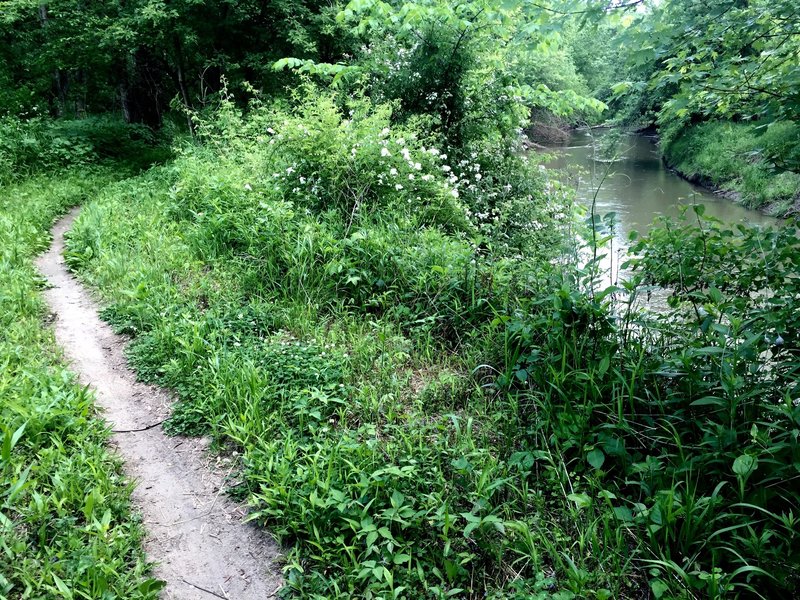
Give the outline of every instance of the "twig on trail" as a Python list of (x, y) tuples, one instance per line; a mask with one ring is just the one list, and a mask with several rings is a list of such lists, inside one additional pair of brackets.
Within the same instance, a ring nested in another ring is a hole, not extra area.
[(181, 580), (186, 584), (223, 600), (230, 600), (227, 595), (220, 595), (210, 590), (197, 585), (190, 582), (183, 578)]
[(166, 419), (162, 419), (162, 420), (142, 428), (130, 429), (117, 430), (113, 430), (110, 432), (116, 434), (123, 433), (140, 432), (148, 430), (158, 426), (164, 423)]
[[(201, 514), (191, 518), (182, 521), (178, 521), (170, 524), (168, 526), (172, 527), (183, 524), (202, 518), (206, 517), (212, 514), (218, 500), (224, 489), (223, 485), (220, 485), (211, 506), (208, 510)], [(232, 466), (223, 480), (223, 483), (229, 477), (234, 467)]]

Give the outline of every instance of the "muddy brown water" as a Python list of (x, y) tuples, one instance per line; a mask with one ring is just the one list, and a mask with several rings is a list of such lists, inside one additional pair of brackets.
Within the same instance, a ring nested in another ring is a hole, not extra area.
[(703, 204), (707, 215), (712, 216), (727, 224), (744, 223), (765, 226), (778, 224), (779, 220), (745, 208), (733, 201), (690, 183), (665, 167), (660, 158), (655, 137), (633, 134), (622, 136), (617, 147), (617, 160), (610, 164), (602, 159), (601, 149), (604, 137), (612, 131), (605, 129), (573, 131), (565, 144), (548, 148), (555, 158), (546, 164), (547, 168), (559, 170), (561, 179), (576, 189), (578, 201), (590, 208), (596, 194), (595, 214), (601, 216), (614, 213), (613, 249), (603, 264), (615, 282), (619, 274), (619, 263), (624, 262), (631, 232), (646, 234), (657, 215), (678, 216), (682, 205)]
[(126, 473), (135, 483), (133, 501), (141, 515), (146, 532), (145, 549), (149, 560), (155, 562), (154, 576), (168, 583), (160, 596), (164, 599), (193, 600), (216, 597), (237, 600), (264, 600), (275, 597), (281, 585), (280, 555), (278, 546), (264, 530), (242, 522), (246, 512), (242, 506), (231, 501), (224, 493), (225, 479), (235, 468), (235, 459), (209, 455), (205, 439), (166, 436), (159, 424), (168, 416), (172, 397), (162, 389), (140, 383), (127, 365), (123, 353), (127, 341), (99, 319), (97, 305), (83, 286), (69, 273), (63, 260), (64, 236), (78, 212), (74, 210), (54, 226), (52, 247), (37, 259), (37, 267), (50, 285), (44, 295), (53, 317), (55, 337), (71, 367), (82, 383), (93, 388), (98, 408), (114, 432), (111, 443), (123, 461)]

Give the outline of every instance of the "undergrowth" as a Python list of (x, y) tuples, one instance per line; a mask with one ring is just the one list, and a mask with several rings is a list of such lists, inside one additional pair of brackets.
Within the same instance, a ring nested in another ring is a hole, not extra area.
[[(106, 319), (135, 336), (129, 356), (142, 378), (175, 388), (180, 398), (167, 428), (178, 433), (211, 433), (219, 447), (235, 448), (241, 457), (239, 494), (250, 501), (250, 518), (264, 524), (287, 545), (284, 595), (313, 598), (609, 598), (780, 597), (798, 589), (798, 440), (796, 305), (797, 246), (794, 231), (727, 230), (714, 221), (666, 223), (637, 246), (633, 280), (601, 292), (595, 270), (562, 263), (571, 224), (568, 200), (538, 169), (499, 141), (450, 150), (409, 123), (394, 124), (391, 108), (357, 100), (343, 110), (311, 90), (295, 108), (254, 105), (246, 116), (224, 101), (216, 115), (197, 121), (200, 144), (184, 147), (175, 162), (110, 188), (87, 205), (69, 237), (67, 262), (107, 300)], [(657, 283), (675, 289), (667, 313), (641, 313), (636, 301)]]
[(19, 184), (0, 188), (0, 593), (0, 598), (155, 598), (160, 585), (149, 577), (141, 548), (142, 531), (139, 519), (130, 512), (130, 485), (122, 475), (119, 461), (107, 450), (108, 429), (95, 414), (92, 395), (60, 361), (50, 329), (44, 326), (45, 308), (39, 292), (42, 282), (32, 264), (33, 257), (48, 246), (50, 224), (69, 207), (86, 200), (114, 178), (109, 172), (81, 172), (57, 178), (41, 176)]
[(679, 172), (691, 180), (738, 193), (743, 204), (750, 208), (765, 210), (777, 216), (796, 213), (800, 199), (800, 126), (790, 122), (780, 122), (764, 125), (713, 121), (685, 127), (681, 123), (662, 129), (662, 148), (666, 161)]
[(24, 120), (12, 117), (0, 117), (0, 184), (6, 184), (42, 173), (54, 174), (67, 170), (74, 172), (79, 168), (90, 169), (97, 164), (115, 168), (142, 169), (167, 160), (170, 155), (169, 134), (167, 130), (155, 132), (143, 125), (127, 124), (113, 116), (94, 116), (88, 118), (69, 120), (57, 120), (40, 117), (34, 117)]

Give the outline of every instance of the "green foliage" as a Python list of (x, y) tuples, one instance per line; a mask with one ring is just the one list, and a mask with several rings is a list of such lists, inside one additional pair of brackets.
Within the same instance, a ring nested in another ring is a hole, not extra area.
[(276, 75), (269, 66), (280, 57), (291, 56), (335, 63), (352, 50), (349, 34), (335, 23), (336, 5), (318, 0), (249, 0), (232, 3), (226, 0), (179, 0), (166, 3), (161, 0), (135, 0), (123, 2), (99, 0), (90, 4), (75, 0), (35, 3), (24, 0), (5, 0), (0, 17), (0, 115), (46, 114), (52, 117), (82, 118), (88, 114), (113, 113), (129, 121), (156, 127), (163, 123), (174, 98), (185, 107), (205, 107), (220, 89), (223, 75), (237, 85), (247, 81), (271, 92), (280, 92), (287, 79)]
[[(797, 590), (798, 541), (797, 260), (796, 230), (726, 229), (696, 213), (697, 224), (666, 222), (635, 245), (632, 280), (600, 291), (595, 262), (580, 270), (565, 258), (573, 248), (569, 196), (520, 151), (518, 136), (532, 110), (571, 121), (595, 118), (603, 104), (586, 96), (619, 77), (609, 101), (631, 123), (660, 117), (663, 151), (687, 174), (738, 188), (747, 202), (789, 207), (798, 194), (793, 15), (786, 0), (714, 5), (672, 0), (626, 15), (618, 10), (645, 3), (444, 1), (319, 3), (138, 0), (124, 3), (61, 3), (56, 9), (14, 0), (3, 5), (0, 81), (0, 110), (13, 114), (34, 110), (40, 100), (54, 116), (118, 105), (128, 120), (160, 124), (169, 98), (178, 95), (193, 136), (180, 142), (174, 161), (99, 190), (100, 179), (54, 184), (39, 194), (15, 186), (1, 218), (3, 297), (0, 391), (14, 400), (1, 409), (0, 468), (7, 483), (0, 507), (3, 594), (16, 594), (154, 597), (157, 584), (147, 579), (118, 466), (101, 449), (105, 431), (90, 416), (90, 397), (53, 361), (29, 262), (55, 213), (92, 195), (68, 240), (67, 262), (108, 301), (104, 317), (134, 338), (128, 356), (142, 378), (174, 389), (180, 399), (166, 429), (175, 433), (206, 433), (240, 460), (236, 493), (249, 502), (252, 517), (287, 543), (285, 596), (316, 598), (607, 598), (784, 597)], [(110, 119), (59, 121), (6, 119), (0, 123), (0, 180), (137, 156), (146, 165), (157, 142), (150, 129), (125, 127)], [(671, 290), (662, 312), (640, 311), (638, 301), (657, 285)], [(281, 102), (263, 94), (293, 80), (289, 69), (302, 80)], [(631, 60), (626, 72), (611, 39), (620, 30)], [(755, 124), (704, 122), (710, 116), (761, 121)], [(228, 90), (228, 80), (248, 94), (238, 105)]]
[(752, 208), (758, 208), (780, 215), (795, 212), (800, 198), (800, 176), (798, 169), (800, 158), (800, 127), (790, 122), (777, 122), (764, 127), (726, 122), (707, 122), (690, 127), (675, 125), (662, 129), (662, 150), (668, 163), (692, 180), (738, 193), (743, 203)]
[[(784, 593), (796, 586), (798, 520), (793, 510), (798, 452), (794, 337), (796, 249), (794, 232), (727, 231), (712, 223), (665, 225), (637, 246), (636, 278), (621, 288), (595, 292), (593, 271), (553, 273), (545, 259), (561, 254), (555, 225), (567, 212), (559, 190), (501, 145), (483, 144), (465, 164), (454, 164), (413, 125), (394, 125), (392, 108), (354, 100), (343, 115), (333, 98), (307, 87), (296, 109), (255, 103), (245, 116), (228, 100), (211, 119), (195, 118), (202, 146), (187, 145), (174, 163), (113, 188), (86, 207), (69, 241), (68, 260), (110, 302), (106, 315), (119, 327), (136, 334), (130, 357), (142, 376), (175, 388), (181, 400), (169, 426), (173, 432), (208, 432), (241, 455), (238, 494), (248, 499), (253, 517), (288, 543), (285, 595), (325, 598), (371, 597), (614, 598), (648, 594), (679, 598)], [(676, 291), (668, 313), (639, 313), (636, 300), (654, 284), (670, 285)]]
[(0, 120), (0, 183), (6, 183), (42, 172), (53, 172), (76, 167), (88, 168), (94, 165), (112, 163), (120, 167), (143, 168), (164, 160), (169, 156), (169, 151), (163, 140), (163, 134), (158, 136), (145, 126), (127, 125), (120, 121), (109, 117), (99, 117), (70, 121), (66, 120), (56, 121), (39, 117), (23, 120), (7, 117)]
[(531, 108), (546, 109), (560, 115), (569, 115), (577, 110), (589, 113), (602, 111), (603, 104), (586, 97), (567, 54), (545, 43), (551, 36), (540, 31), (538, 15), (515, 3), (476, 1), (454, 4), (437, 0), (424, 0), (397, 5), (361, 0), (348, 3), (339, 16), (342, 21), (354, 24), (354, 32), (364, 41), (355, 59), (369, 93), (377, 102), (398, 101), (400, 109), (395, 115), (402, 120), (419, 115), (428, 117), (427, 125), (442, 133), (453, 151), (479, 141), (514, 138), (527, 122)]
[(737, 0), (722, 0), (710, 6), (691, 0), (671, 0), (653, 4), (631, 16), (629, 26), (620, 29), (619, 40), (628, 58), (628, 70), (615, 90), (622, 116), (633, 123), (645, 113), (651, 121), (657, 114), (660, 124), (677, 128), (701, 120), (759, 121), (766, 124), (784, 121), (796, 121), (800, 104), (797, 91), (800, 84), (800, 70), (796, 58), (800, 45), (796, 7), (791, 0), (741, 2)]
[[(800, 46), (800, 37), (797, 32), (798, 16), (793, 2), (783, 0), (767, 2), (758, 0), (746, 3), (727, 0), (715, 4), (711, 10), (692, 3), (677, 2), (674, 7), (666, 6), (660, 7), (664, 20), (657, 24), (669, 53), (664, 62), (664, 70), (656, 76), (655, 85), (678, 82), (679, 93), (663, 106), (665, 112), (678, 118), (693, 113), (725, 118), (739, 117), (772, 121), (797, 118), (800, 105), (797, 89), (800, 84), (800, 67), (795, 59)], [(681, 31), (679, 42), (675, 37), (675, 31)]]
[[(604, 504), (622, 527), (647, 542), (643, 557), (654, 593), (676, 592), (670, 581), (706, 598), (732, 595), (777, 596), (797, 588), (798, 524), (795, 505), (798, 451), (797, 358), (795, 339), (797, 237), (794, 227), (774, 231), (751, 228), (726, 229), (714, 221), (701, 220), (699, 227), (686, 220), (676, 223), (665, 222), (633, 247), (635, 279), (604, 292), (581, 293), (579, 284), (567, 276), (555, 292), (535, 298), (520, 312), (507, 316), (505, 370), (496, 383), (519, 398), (521, 429), (529, 431), (526, 441), (535, 457), (545, 448), (562, 459), (564, 467), (536, 460), (538, 476), (561, 484), (580, 509)], [(638, 298), (655, 284), (673, 290), (668, 309), (654, 313), (636, 311)], [(614, 294), (618, 305), (611, 313)]]
[[(573, 524), (531, 518), (514, 463), (507, 463), (517, 433), (506, 425), (502, 408), (491, 409), (470, 369), (481, 362), (479, 340), (493, 337), (493, 306), (509, 302), (515, 273), (535, 278), (535, 265), (556, 251), (558, 194), (547, 195), (541, 171), (491, 145), (469, 161), (458, 164), (411, 127), (393, 125), (391, 108), (356, 100), (343, 116), (331, 98), (308, 89), (297, 109), (254, 105), (246, 117), (226, 101), (212, 121), (196, 120), (201, 146), (186, 146), (173, 164), (117, 186), (85, 207), (69, 239), (68, 261), (112, 302), (105, 314), (120, 328), (137, 333), (130, 356), (142, 376), (176, 388), (182, 400), (169, 425), (172, 431), (210, 431), (221, 445), (233, 444), (242, 455), (240, 492), (253, 505), (251, 514), (289, 544), (286, 591), (313, 597), (446, 597), (504, 588), (506, 564), (535, 578), (553, 555), (563, 566), (539, 590), (619, 586), (576, 551), (577, 574), (570, 572), (555, 546), (545, 552), (529, 545), (532, 539), (571, 535)], [(525, 247), (517, 247), (490, 223), (537, 221), (542, 231), (531, 231)], [(477, 214), (479, 201), (495, 207), (494, 216)], [(505, 214), (506, 202), (516, 205), (516, 217)]]
[(44, 306), (38, 291), (41, 282), (32, 265), (32, 257), (48, 245), (48, 230), (54, 218), (68, 207), (107, 184), (111, 178), (106, 174), (49, 178), (35, 178), (23, 184), (3, 187), (0, 203), (0, 395), (0, 517), (0, 598), (52, 597), (119, 597), (155, 600), (160, 584), (149, 578), (141, 547), (142, 532), (138, 519), (131, 514), (129, 485), (122, 475), (120, 464), (106, 449), (107, 428), (95, 415), (91, 393), (57, 360), (52, 334), (43, 326)]

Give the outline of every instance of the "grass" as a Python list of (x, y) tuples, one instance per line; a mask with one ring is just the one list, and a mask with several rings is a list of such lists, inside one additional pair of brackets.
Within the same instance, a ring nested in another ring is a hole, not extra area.
[(766, 211), (777, 216), (796, 213), (800, 197), (800, 130), (795, 123), (780, 122), (764, 127), (751, 124), (714, 121), (683, 128), (679, 134), (668, 133), (662, 140), (662, 151), (667, 162), (687, 178), (708, 185), (737, 193), (745, 206)]
[(86, 200), (115, 177), (109, 171), (83, 172), (57, 177), (43, 176), (0, 188), (0, 398), (0, 598), (155, 598), (160, 585), (148, 577), (148, 568), (141, 549), (142, 528), (130, 505), (131, 484), (123, 476), (119, 460), (108, 451), (108, 428), (95, 414), (92, 395), (62, 363), (50, 329), (44, 323), (46, 310), (39, 291), (43, 283), (31, 263), (35, 255), (47, 248), (51, 223), (68, 208)]
[[(177, 161), (106, 189), (85, 207), (68, 241), (68, 262), (106, 301), (105, 319), (135, 336), (129, 356), (142, 378), (174, 388), (180, 399), (167, 428), (178, 433), (212, 433), (218, 447), (239, 453), (239, 485), (230, 491), (249, 501), (252, 516), (286, 544), (285, 595), (312, 598), (613, 598), (774, 597), (797, 589), (798, 527), (796, 511), (798, 442), (796, 301), (797, 243), (792, 231), (729, 230), (703, 218), (664, 225), (638, 244), (635, 279), (618, 289), (596, 290), (596, 273), (552, 260), (562, 252), (564, 197), (519, 157), (486, 152), (447, 159), (458, 168), (458, 184), (421, 132), (394, 127), (386, 108), (357, 105), (346, 120), (324, 97), (309, 97), (296, 110), (257, 108), (246, 118), (224, 104), (218, 116), (198, 121), (202, 145), (183, 148)], [(674, 288), (670, 309), (664, 315), (640, 314), (632, 308), (653, 283)]]

